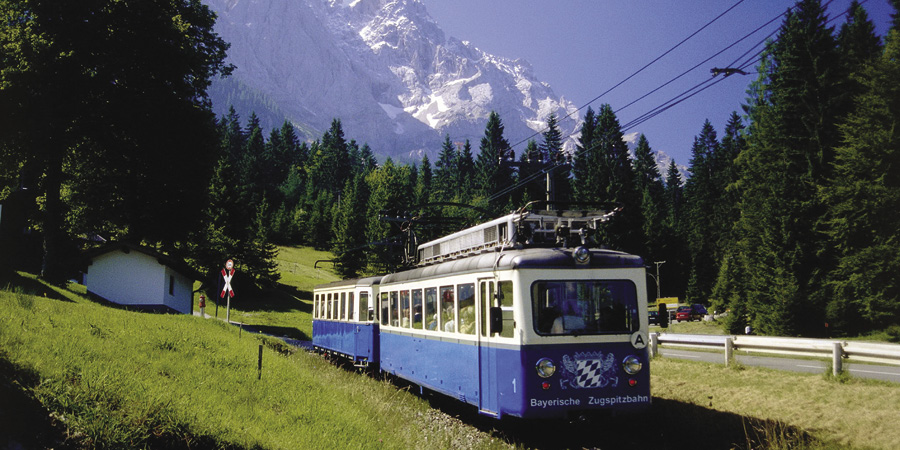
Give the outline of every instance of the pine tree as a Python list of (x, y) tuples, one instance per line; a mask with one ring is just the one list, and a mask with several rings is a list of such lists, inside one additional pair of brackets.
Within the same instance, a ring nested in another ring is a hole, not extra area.
[(581, 152), (575, 162), (576, 179), (574, 189), (579, 200), (591, 202), (611, 202), (620, 203), (624, 208), (604, 229), (602, 238), (612, 247), (639, 254), (644, 253), (643, 222), (635, 175), (620, 125), (610, 105), (604, 103), (599, 111), (591, 137), (591, 145)]
[(402, 263), (401, 239), (402, 231), (397, 223), (383, 220), (384, 215), (394, 215), (408, 211), (413, 201), (413, 187), (410, 182), (410, 166), (397, 166), (389, 157), (384, 164), (366, 177), (370, 193), (367, 210), (366, 240), (371, 244), (368, 255), (369, 271), (373, 273), (381, 273), (399, 268)]
[(419, 175), (416, 181), (415, 190), (415, 201), (417, 205), (423, 205), (430, 202), (431, 197), (433, 174), (429, 158), (426, 153), (423, 157), (421, 164), (421, 168), (419, 171)]
[(836, 266), (828, 277), (828, 300), (826, 320), (843, 332), (858, 333), (900, 324), (900, 237), (900, 172), (896, 169), (900, 158), (900, 88), (896, 80), (900, 79), (900, 29), (890, 31), (883, 56), (861, 72), (863, 93), (856, 98), (853, 112), (840, 128), (843, 136), (841, 145), (837, 148), (832, 184), (819, 190), (821, 198), (829, 206), (826, 231), (837, 252)]
[(433, 201), (438, 202), (447, 202), (452, 201), (455, 196), (458, 177), (458, 165), (457, 161), (458, 155), (451, 142), (449, 135), (445, 135), (445, 139), (442, 145), (438, 160), (435, 165), (434, 182)]
[(663, 244), (667, 238), (664, 226), (665, 209), (663, 204), (664, 200), (664, 189), (660, 174), (653, 153), (646, 136), (640, 134), (635, 151), (634, 166), (637, 188), (640, 194), (640, 207), (644, 223), (643, 235), (646, 239), (642, 246), (648, 252), (642, 256), (651, 261), (661, 260)]
[(503, 135), (504, 127), (498, 114), (492, 111), (490, 115), (480, 144), (479, 153), (475, 165), (475, 193), (479, 197), (486, 200), (487, 209), (496, 215), (501, 215), (511, 198), (511, 193), (501, 193), (500, 191), (511, 186), (512, 182), (512, 171), (507, 162), (514, 160), (514, 154), (509, 143)]
[(707, 303), (718, 272), (718, 265), (716, 248), (717, 236), (722, 230), (715, 227), (714, 214), (722, 193), (715, 182), (716, 168), (715, 164), (719, 151), (719, 144), (716, 133), (708, 119), (703, 125), (701, 132), (694, 140), (689, 170), (691, 175), (686, 182), (684, 191), (686, 207), (683, 235), (687, 238), (690, 261), (690, 277), (688, 282), (687, 301), (695, 303)]
[(542, 133), (543, 140), (539, 147), (543, 160), (550, 164), (549, 168), (553, 192), (554, 201), (567, 202), (571, 201), (572, 195), (570, 188), (569, 178), (571, 173), (571, 169), (569, 157), (564, 151), (562, 136), (558, 126), (556, 115), (551, 112), (547, 122), (547, 130)]
[(471, 142), (467, 139), (459, 151), (456, 159), (457, 165), (457, 174), (456, 179), (457, 189), (454, 201), (461, 203), (466, 203), (471, 201), (475, 187), (476, 164), (472, 152)]
[(366, 264), (364, 254), (366, 239), (366, 210), (368, 202), (368, 189), (365, 179), (366, 174), (360, 173), (348, 180), (343, 190), (343, 194), (337, 210), (334, 231), (334, 244), (332, 251), (339, 263), (337, 269), (341, 276), (347, 278), (357, 277)]
[(686, 240), (682, 234), (684, 218), (684, 188), (680, 172), (676, 163), (673, 159), (667, 168), (664, 192), (663, 208), (664, 208), (662, 231), (664, 243), (660, 259), (666, 262), (661, 271), (660, 278), (667, 281), (662, 283), (663, 288), (662, 296), (673, 296), (682, 298), (686, 290), (688, 275), (688, 269), (690, 260)]
[(596, 177), (597, 173), (591, 168), (599, 166), (600, 149), (594, 147), (600, 143), (595, 141), (595, 131), (597, 127), (597, 119), (592, 108), (588, 107), (584, 117), (581, 132), (581, 136), (577, 145), (572, 169), (574, 176), (572, 187), (576, 200), (581, 201), (591, 201), (599, 197), (599, 193), (595, 190), (599, 181)]
[(546, 184), (545, 177), (540, 175), (541, 169), (546, 165), (539, 147), (536, 141), (532, 139), (528, 141), (526, 148), (520, 157), (519, 163), (518, 178), (520, 182), (526, 182), (525, 189), (522, 201), (523, 205), (531, 201), (546, 200)]
[(842, 102), (840, 60), (831, 29), (827, 28), (823, 8), (817, 0), (803, 0), (787, 14), (776, 41), (770, 45), (760, 66), (760, 79), (755, 85), (749, 109), (751, 121), (747, 149), (741, 155), (741, 215), (737, 230), (740, 239), (733, 254), (740, 255), (740, 268), (745, 274), (744, 291), (739, 295), (746, 303), (752, 326), (763, 333), (781, 335), (824, 333), (824, 311), (821, 279), (829, 263), (818, 256), (826, 245), (817, 229), (824, 210), (815, 195), (818, 187), (827, 180), (837, 138), (836, 117), (845, 108)]
[(848, 11), (848, 20), (842, 25), (837, 37), (837, 44), (843, 62), (847, 65), (849, 72), (857, 72), (863, 65), (871, 62), (882, 54), (881, 40), (875, 33), (875, 26), (869, 19), (865, 10), (857, 0), (853, 0)]

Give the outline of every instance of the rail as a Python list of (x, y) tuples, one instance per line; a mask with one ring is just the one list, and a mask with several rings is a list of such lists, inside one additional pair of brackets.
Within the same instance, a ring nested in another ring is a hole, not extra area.
[(842, 372), (842, 364), (843, 360), (896, 365), (900, 365), (900, 344), (888, 344), (822, 339), (729, 335), (701, 335), (658, 333), (651, 333), (651, 354), (655, 356), (658, 352), (658, 346), (709, 349), (724, 349), (726, 366), (732, 363), (734, 350), (782, 355), (832, 358), (834, 374)]

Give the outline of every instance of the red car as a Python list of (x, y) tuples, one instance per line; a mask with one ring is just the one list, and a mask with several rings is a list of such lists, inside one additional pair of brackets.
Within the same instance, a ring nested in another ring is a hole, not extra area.
[(683, 320), (688, 321), (692, 321), (692, 306), (679, 306), (676, 311), (675, 318), (677, 322), (681, 322)]
[(699, 304), (695, 304), (691, 306), (681, 306), (677, 308), (675, 317), (676, 321), (680, 322), (683, 320), (689, 321), (696, 320), (700, 321), (704, 318), (702, 317), (707, 314), (707, 310), (703, 305)]

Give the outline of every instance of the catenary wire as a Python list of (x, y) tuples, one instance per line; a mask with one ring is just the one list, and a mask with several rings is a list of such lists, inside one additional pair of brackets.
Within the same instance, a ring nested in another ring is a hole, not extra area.
[[(625, 132), (649, 120), (724, 80), (727, 76), (719, 78), (710, 78), (686, 90), (658, 106), (625, 124), (620, 129)], [(495, 200), (523, 187), (529, 183), (564, 165), (568, 165), (568, 161), (563, 161), (551, 165), (520, 180), (488, 197), (489, 202)], [(782, 13), (716, 54), (685, 72), (689, 72), (735, 45), (786, 14)], [(629, 79), (676, 48), (683, 41), (624, 80), (593, 99), (579, 110), (584, 108)], [(761, 61), (760, 55), (766, 50), (765, 45), (737, 68), (742, 70)], [(762, 40), (736, 59), (733, 63), (726, 67), (732, 67), (742, 58), (764, 43), (780, 30), (780, 28), (770, 33)], [(849, 12), (849, 8), (827, 21), (826, 24), (830, 24)], [(596, 147), (596, 145), (572, 155), (573, 159)], [(673, 81), (673, 79), (640, 98), (638, 100), (642, 99)], [(517, 143), (517, 145), (524, 142), (540, 133), (540, 131)], [(616, 111), (623, 109), (637, 101), (637, 99)], [(789, 12), (797, 6), (792, 6), (786, 10)], [(825, 9), (832, 1), (828, 1), (824, 6)], [(862, 0), (860, 6), (868, 0)], [(687, 39), (697, 34), (698, 30)], [(718, 16), (715, 20), (729, 11)], [(578, 132), (568, 135), (571, 137)], [(680, 74), (676, 79), (685, 74)]]

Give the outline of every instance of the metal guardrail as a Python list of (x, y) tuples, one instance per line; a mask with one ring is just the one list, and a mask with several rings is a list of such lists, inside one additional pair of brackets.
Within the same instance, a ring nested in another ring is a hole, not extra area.
[(822, 339), (727, 335), (701, 335), (658, 333), (651, 333), (651, 354), (658, 355), (657, 346), (714, 349), (724, 349), (726, 356), (726, 364), (731, 363), (733, 350), (785, 355), (832, 358), (835, 373), (842, 372), (842, 360), (896, 365), (900, 365), (900, 344), (888, 344)]

